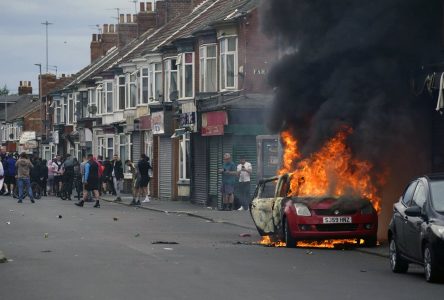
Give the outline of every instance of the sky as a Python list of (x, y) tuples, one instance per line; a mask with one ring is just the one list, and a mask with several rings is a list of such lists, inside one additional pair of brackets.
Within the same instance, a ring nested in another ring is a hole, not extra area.
[[(12, 94), (17, 93), (20, 81), (31, 81), (34, 94), (38, 94), (38, 81), (39, 67), (34, 65), (40, 63), (42, 67), (42, 73), (46, 73), (46, 26), (41, 24), (46, 21), (54, 24), (48, 26), (48, 58), (49, 72), (55, 74), (57, 69), (57, 74), (74, 74), (90, 63), (90, 44), (93, 33), (98, 33), (96, 25), (111, 24), (117, 23), (117, 12), (114, 8), (119, 8), (121, 13), (135, 13), (135, 5), (133, 1), (125, 0), (0, 0), (0, 87), (6, 85)], [(139, 2), (136, 7), (139, 9)]]

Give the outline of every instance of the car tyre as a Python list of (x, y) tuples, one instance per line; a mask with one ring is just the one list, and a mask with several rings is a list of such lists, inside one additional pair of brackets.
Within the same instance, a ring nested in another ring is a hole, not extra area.
[(430, 244), (426, 244), (423, 252), (424, 266), (425, 278), (427, 282), (438, 282), (442, 280), (444, 275), (442, 271), (438, 269), (438, 268), (436, 260), (436, 255), (432, 248)]
[(390, 240), (389, 250), (390, 258), (390, 262), (391, 268), (394, 273), (405, 273), (407, 272), (409, 267), (409, 263), (404, 259), (402, 258), (400, 254), (394, 237)]
[(284, 222), (284, 227), (283, 225), (284, 232), (284, 236), (287, 248), (295, 248), (297, 243), (296, 239), (292, 237), (291, 233), (289, 223), (287, 219), (285, 217)]
[(364, 247), (376, 247), (377, 245), (377, 236), (375, 235), (373, 236), (371, 236), (364, 239)]

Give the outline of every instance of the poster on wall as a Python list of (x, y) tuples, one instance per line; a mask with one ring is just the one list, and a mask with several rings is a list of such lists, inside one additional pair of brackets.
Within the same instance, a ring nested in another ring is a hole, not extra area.
[(155, 112), (151, 114), (151, 125), (152, 133), (155, 134), (163, 134), (165, 133), (164, 124), (164, 112), (162, 111), (158, 112)]
[(228, 119), (226, 111), (214, 111), (216, 112), (211, 112), (203, 113), (202, 116), (202, 127), (201, 132), (202, 136), (213, 136), (224, 135), (224, 126), (229, 124), (228, 123)]

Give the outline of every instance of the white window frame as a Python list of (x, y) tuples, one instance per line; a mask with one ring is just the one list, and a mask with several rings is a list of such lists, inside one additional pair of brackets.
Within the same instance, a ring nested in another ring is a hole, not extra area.
[[(127, 104), (127, 80), (126, 75), (119, 75), (121, 76), (116, 76), (116, 94), (115, 111), (122, 111), (126, 108)], [(121, 82), (123, 79), (123, 83)]]
[[(178, 99), (190, 99), (194, 98), (195, 84), (195, 62), (194, 64), (195, 58), (195, 52), (185, 52), (178, 55), (177, 63), (178, 73)], [(186, 95), (187, 91), (186, 72), (187, 66), (191, 66), (191, 95)], [(191, 55), (191, 63), (186, 62), (186, 55)]]
[[(174, 91), (172, 90), (171, 89), (171, 84), (172, 80), (171, 80), (174, 74), (176, 75), (176, 89), (178, 93), (180, 93), (179, 88), (178, 77), (177, 62), (177, 58), (175, 57), (169, 57), (164, 60), (164, 101), (166, 102), (170, 102), (170, 94)], [(172, 70), (172, 63), (175, 59), (176, 63), (176, 70)]]
[(60, 124), (63, 122), (62, 117), (63, 119), (62, 108), (62, 103), (60, 103), (64, 100), (54, 100), (54, 118), (53, 123), (56, 124)]
[[(150, 81), (150, 75), (151, 75), (149, 66), (145, 66), (140, 68), (139, 73), (139, 98), (138, 105), (145, 105), (149, 103), (150, 99), (151, 90)], [(146, 95), (144, 95), (145, 90), (146, 91)]]
[(74, 93), (69, 93), (67, 96), (67, 120), (65, 120), (65, 123), (68, 125), (73, 125), (74, 121), (74, 117), (75, 103), (75, 97)]
[[(127, 160), (131, 160), (132, 144), (132, 136), (128, 134), (119, 134), (118, 137), (118, 153), (120, 158), (123, 162)], [(122, 155), (121, 148), (124, 147), (127, 155), (124, 158)]]
[[(97, 137), (97, 155), (101, 155), (104, 159), (107, 157), (109, 157), (111, 160), (114, 153), (115, 153), (114, 146), (114, 135), (108, 135), (110, 134), (106, 135), (101, 135)], [(109, 139), (113, 139), (112, 140), (110, 145)], [(109, 156), (108, 156), (109, 152), (110, 151), (111, 151), (111, 155)]]
[(104, 103), (103, 98), (104, 100), (103, 93), (103, 85), (102, 83), (98, 85), (97, 84), (96, 90), (95, 88), (97, 107), (97, 115), (103, 115), (104, 111), (104, 107), (103, 106)]
[[(200, 61), (199, 70), (200, 68), (199, 77), (200, 75), (199, 82), (199, 92), (217, 92), (218, 86), (218, 80), (217, 75), (218, 75), (217, 52), (217, 44), (213, 43), (214, 44), (206, 44), (201, 46), (199, 50), (200, 57)], [(214, 61), (215, 68), (216, 68), (213, 80), (214, 82), (214, 90), (207, 89), (208, 82), (210, 77), (208, 70), (208, 61)], [(208, 57), (208, 47), (214, 47), (214, 56)]]
[[(136, 108), (138, 104), (138, 82), (137, 78), (138, 74), (138, 71), (135, 71), (135, 72), (128, 74), (126, 80), (127, 85), (126, 86), (126, 104), (125, 108), (128, 109)], [(132, 99), (131, 94), (131, 89), (134, 88), (134, 99)]]
[[(95, 105), (97, 109), (97, 98), (96, 100), (97, 94), (95, 88), (89, 88), (88, 91), (88, 98), (87, 115), (88, 117), (92, 117), (93, 115), (94, 114), (90, 113), (90, 106), (91, 108), (94, 104)], [(96, 113), (97, 115), (97, 110)]]
[[(149, 86), (149, 103), (156, 102), (160, 101), (160, 98), (165, 95), (162, 94), (164, 94), (163, 83), (164, 78), (163, 69), (162, 65), (163, 66), (162, 62), (154, 62), (150, 64), (149, 71), (150, 82)], [(156, 88), (159, 87), (159, 89)]]
[[(111, 114), (113, 113), (114, 105), (114, 81), (112, 80), (108, 80), (103, 82), (104, 85), (103, 88), (102, 96), (104, 97), (102, 102), (105, 105), (103, 114)], [(109, 107), (109, 104), (111, 104), (111, 107)]]
[[(232, 90), (237, 90), (238, 86), (238, 40), (237, 36), (225, 36), (219, 39), (220, 53), (219, 69), (220, 71), (220, 80), (219, 85), (221, 91)], [(229, 56), (233, 56), (234, 62), (233, 69), (234, 67), (233, 81), (233, 85), (228, 87), (228, 78), (227, 65), (228, 67), (227, 58)], [(228, 40), (235, 38), (235, 50), (228, 50)]]
[(191, 133), (187, 132), (180, 137), (179, 146), (178, 160), (179, 162), (179, 180), (189, 180), (190, 178), (190, 174), (188, 174), (187, 169), (187, 164), (191, 163), (187, 159), (190, 155), (190, 134)]

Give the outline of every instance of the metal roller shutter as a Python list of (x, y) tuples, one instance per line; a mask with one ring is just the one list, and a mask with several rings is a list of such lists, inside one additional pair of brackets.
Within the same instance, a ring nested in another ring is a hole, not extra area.
[(193, 171), (192, 182), (192, 200), (197, 204), (203, 205), (207, 205), (208, 201), (209, 201), (208, 196), (208, 166), (207, 155), (208, 151), (207, 146), (207, 138), (202, 137), (198, 134), (194, 134), (192, 138), (192, 163)]
[(256, 140), (256, 136), (236, 136), (234, 140), (233, 147), (233, 160), (237, 166), (239, 163), (241, 157), (244, 157), (247, 161), (251, 163), (253, 171), (251, 176), (250, 196), (254, 190), (257, 178), (257, 153)]
[(159, 199), (166, 199), (170, 200), (172, 196), (172, 142), (170, 137), (160, 137), (159, 152)]

